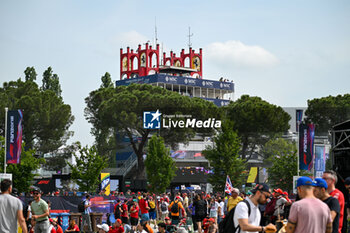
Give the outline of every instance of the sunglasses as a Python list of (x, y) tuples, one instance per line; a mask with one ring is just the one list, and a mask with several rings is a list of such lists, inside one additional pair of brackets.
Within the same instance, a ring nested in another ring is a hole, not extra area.
[(33, 195), (39, 195), (39, 193), (33, 193)]

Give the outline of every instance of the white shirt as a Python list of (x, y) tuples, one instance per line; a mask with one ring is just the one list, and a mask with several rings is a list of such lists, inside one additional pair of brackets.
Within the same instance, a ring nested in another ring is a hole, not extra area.
[(223, 216), (224, 214), (224, 210), (225, 202), (223, 201), (222, 200), (219, 204), (219, 205), (221, 208), (220, 215)]
[[(248, 222), (250, 225), (259, 226), (260, 224), (261, 215), (259, 210), (258, 206), (254, 205), (250, 199), (250, 198), (245, 199), (247, 200), (250, 205), (251, 211), (249, 218), (248, 215), (248, 206), (242, 201), (237, 204), (234, 215), (233, 219), (234, 221), (234, 226), (237, 227), (239, 223), (238, 220), (239, 219), (248, 219)], [(247, 233), (249, 232), (245, 231), (241, 230), (241, 233)], [(256, 232), (254, 233), (259, 233), (257, 232)]]

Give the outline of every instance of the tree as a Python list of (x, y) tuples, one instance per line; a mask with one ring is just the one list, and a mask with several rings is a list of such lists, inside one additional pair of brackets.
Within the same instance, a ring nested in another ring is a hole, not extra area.
[(74, 156), (77, 164), (72, 164), (68, 162), (68, 164), (72, 170), (71, 177), (79, 186), (80, 191), (95, 192), (99, 184), (99, 177), (102, 170), (107, 166), (107, 162), (105, 158), (104, 158), (98, 154), (95, 146), (90, 147), (86, 146), (85, 147), (81, 147), (80, 143), (76, 143), (79, 149), (79, 153), (75, 153)]
[[(269, 141), (265, 145), (262, 153), (265, 155), (267, 162), (271, 163), (272, 166), (267, 169), (268, 173), (269, 181), (275, 188), (279, 188), (290, 191), (293, 189), (293, 176), (297, 176), (297, 158), (298, 160), (297, 152), (297, 148), (295, 142), (290, 142), (284, 139), (280, 138), (276, 138)], [(310, 175), (308, 172), (301, 170), (299, 175)]]
[(5, 129), (5, 112), (4, 108), (7, 107), (10, 109), (22, 109), (24, 116), (24, 122), (23, 139), (26, 143), (26, 148), (34, 149), (38, 152), (43, 153), (53, 152), (66, 143), (66, 142), (72, 134), (72, 132), (68, 130), (74, 119), (72, 115), (70, 105), (64, 103), (62, 98), (57, 96), (52, 90), (41, 90), (35, 82), (28, 80), (24, 82), (19, 79), (16, 81), (5, 82), (0, 90), (0, 125), (1, 129)]
[(244, 182), (245, 177), (244, 173), (245, 169), (245, 161), (241, 159), (239, 154), (240, 146), (240, 140), (236, 132), (232, 130), (233, 126), (233, 122), (226, 120), (222, 125), (222, 127), (217, 136), (214, 137), (214, 145), (208, 147), (202, 152), (205, 157), (209, 162), (213, 170), (213, 174), (210, 174), (209, 178), (209, 182), (213, 185), (216, 191), (223, 191), (225, 187), (226, 175), (229, 175), (231, 179), (232, 185), (236, 187), (240, 187)]
[(305, 113), (306, 117), (305, 121), (309, 123), (315, 123), (315, 128), (316, 134), (321, 135), (327, 135), (332, 126), (347, 120), (350, 119), (350, 94), (343, 94), (345, 95), (331, 96), (326, 97), (311, 99), (313, 100), (308, 100), (308, 107)]
[[(39, 169), (41, 165), (45, 163), (45, 160), (42, 158), (34, 158), (35, 151), (30, 149), (31, 150), (26, 150), (23, 142), (22, 147), (22, 151), (20, 160), (20, 164), (7, 164), (6, 172), (12, 174), (13, 182), (13, 187), (17, 188), (20, 193), (29, 191), (29, 186), (30, 188), (31, 183), (36, 175), (35, 170)], [(4, 156), (5, 152), (3, 146), (0, 149), (0, 173), (4, 172), (3, 167), (4, 169)], [(3, 137), (0, 137), (1, 144), (4, 145), (5, 141)]]
[(113, 87), (112, 78), (111, 80), (111, 76), (107, 71), (104, 76), (101, 77), (102, 85), (101, 83), (101, 88), (106, 88)]
[(51, 67), (48, 67), (48, 68), (43, 74), (42, 86), (42, 90), (51, 90), (59, 97), (61, 97), (62, 89), (61, 91), (61, 86), (59, 82), (59, 78), (57, 74), (53, 74), (53, 71)]
[(32, 81), (34, 82), (36, 80), (37, 74), (34, 67), (27, 67), (25, 71), (24, 70), (25, 76), (25, 81)]
[[(138, 158), (138, 178), (144, 178), (144, 162), (143, 157), (144, 151), (148, 138), (153, 130), (143, 128), (143, 115), (144, 111), (154, 111), (159, 110), (163, 115), (188, 114), (197, 119), (205, 119), (212, 117), (216, 119), (220, 119), (220, 110), (213, 103), (197, 98), (190, 98), (162, 88), (146, 84), (133, 84), (128, 86), (118, 86), (115, 88), (101, 88), (90, 93), (89, 97), (85, 99), (87, 106), (85, 110), (86, 119), (93, 125), (96, 142), (100, 140), (104, 142), (109, 138), (108, 136), (114, 131), (124, 135), (130, 140), (130, 144)], [(212, 129), (178, 128), (161, 128), (160, 135), (165, 139), (165, 143), (175, 149), (179, 142), (187, 142), (193, 137), (196, 132), (204, 135), (213, 133)], [(134, 140), (134, 136), (138, 136), (140, 140)], [(184, 119), (180, 117), (172, 120)]]
[(289, 124), (290, 116), (282, 108), (267, 102), (258, 97), (252, 97), (244, 94), (241, 98), (234, 102), (231, 102), (226, 108), (227, 118), (234, 122), (233, 129), (237, 131), (238, 135), (241, 139), (242, 143), (242, 159), (250, 160), (249, 159), (253, 153), (258, 151), (256, 150), (261, 147), (270, 139), (281, 135), (289, 129)]
[(173, 160), (170, 156), (170, 150), (165, 147), (163, 138), (153, 135), (148, 143), (147, 152), (147, 156), (145, 162), (146, 171), (147, 175), (147, 179), (150, 184), (150, 191), (157, 193), (163, 193), (170, 184), (172, 180), (175, 175), (175, 165)]

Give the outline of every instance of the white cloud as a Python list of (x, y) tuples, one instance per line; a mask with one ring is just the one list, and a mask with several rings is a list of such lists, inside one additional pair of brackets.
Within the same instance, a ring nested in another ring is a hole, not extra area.
[(205, 55), (204, 57), (208, 60), (210, 64), (216, 65), (227, 68), (231, 67), (240, 68), (264, 68), (273, 66), (277, 64), (278, 60), (275, 55), (274, 55), (260, 46), (253, 45), (246, 45), (239, 41), (228, 41), (224, 42), (217, 42), (209, 44), (205, 49)]
[(118, 42), (119, 40), (123, 48), (128, 46), (133, 49), (136, 50), (139, 44), (140, 44), (143, 46), (144, 43), (149, 42), (149, 44), (152, 44), (152, 41), (145, 36), (133, 30), (134, 31), (125, 32), (118, 35)]

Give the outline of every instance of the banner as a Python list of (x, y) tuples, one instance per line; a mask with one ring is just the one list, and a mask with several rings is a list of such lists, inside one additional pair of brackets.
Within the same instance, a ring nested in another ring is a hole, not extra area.
[(108, 196), (110, 195), (110, 173), (101, 173), (101, 190), (105, 190), (104, 194)]
[(305, 125), (307, 124), (300, 124), (299, 129), (299, 169), (302, 170), (306, 170), (310, 171), (312, 169), (313, 165), (313, 160), (314, 150), (313, 152), (314, 146), (314, 138), (315, 128), (313, 124)]
[(325, 145), (315, 145), (315, 163), (314, 168), (315, 174), (314, 174), (316, 178), (321, 178), (323, 174), (323, 173), (326, 169), (327, 149)]
[(258, 168), (256, 167), (251, 167), (250, 170), (247, 181), (247, 183), (255, 183), (256, 178), (258, 173)]
[(296, 112), (296, 132), (299, 132), (299, 127), (297, 127), (301, 124), (303, 116), (303, 110), (297, 109)]
[(22, 136), (23, 130), (22, 126), (23, 120), (23, 115), (22, 110), (10, 110), (12, 111), (8, 111), (7, 119), (6, 146), (6, 158), (7, 164), (16, 164), (20, 163), (20, 159), (22, 142)]

